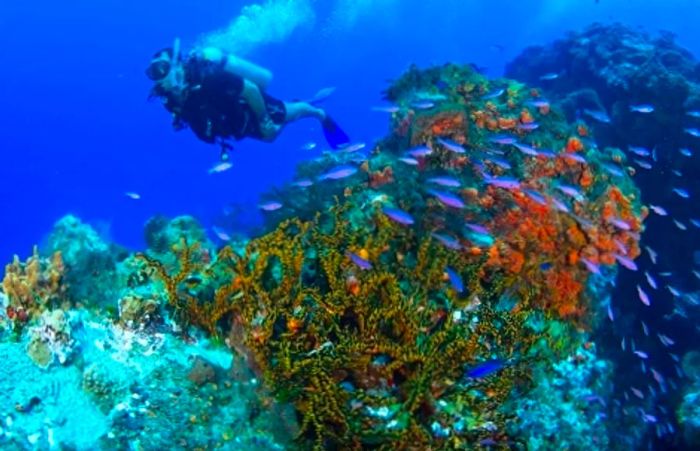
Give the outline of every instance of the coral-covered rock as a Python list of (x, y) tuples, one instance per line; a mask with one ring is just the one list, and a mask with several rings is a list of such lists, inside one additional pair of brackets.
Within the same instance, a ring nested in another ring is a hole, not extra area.
[(95, 306), (99, 307), (114, 306), (117, 300), (117, 263), (122, 260), (128, 255), (126, 251), (106, 241), (98, 234), (94, 228), (72, 215), (67, 215), (59, 220), (54, 226), (47, 243), (46, 250), (49, 253), (61, 252), (66, 268), (65, 282), (67, 286), (67, 295), (72, 302), (88, 306)]
[(62, 365), (66, 364), (75, 350), (77, 343), (71, 336), (72, 332), (71, 325), (67, 314), (62, 310), (59, 309), (51, 311), (46, 311), (41, 315), (38, 326), (29, 329), (29, 342), (27, 346), (27, 352), (31, 359), (39, 366), (43, 368), (48, 368), (55, 360)]

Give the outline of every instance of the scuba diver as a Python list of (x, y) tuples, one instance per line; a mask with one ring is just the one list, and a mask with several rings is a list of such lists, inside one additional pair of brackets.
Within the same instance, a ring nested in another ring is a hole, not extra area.
[(185, 60), (181, 58), (178, 39), (173, 48), (166, 48), (156, 53), (146, 71), (146, 76), (155, 83), (149, 98), (161, 98), (166, 109), (173, 114), (173, 125), (177, 131), (188, 127), (204, 142), (221, 144), (222, 158), (227, 159), (227, 153), (232, 147), (227, 140), (252, 138), (268, 142), (274, 141), (286, 124), (307, 117), (313, 117), (320, 121), (327, 141), (332, 148), (339, 149), (349, 144), (349, 138), (323, 110), (313, 105), (323, 98), (317, 98), (307, 102), (284, 102), (267, 94), (265, 90), (272, 77), (271, 72), (252, 63), (212, 47), (193, 50)]

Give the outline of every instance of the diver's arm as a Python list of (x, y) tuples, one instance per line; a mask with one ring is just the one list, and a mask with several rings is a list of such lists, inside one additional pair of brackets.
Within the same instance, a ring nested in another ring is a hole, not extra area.
[(268, 116), (263, 97), (257, 85), (244, 78), (243, 85), (243, 89), (241, 95), (243, 99), (244, 99), (260, 122)]
[(265, 90), (272, 79), (272, 75), (271, 71), (251, 62), (238, 57), (232, 54), (225, 53), (220, 49), (213, 47), (207, 47), (199, 50), (199, 55), (205, 60), (216, 64), (220, 64), (225, 71), (246, 79), (257, 85), (261, 90)]

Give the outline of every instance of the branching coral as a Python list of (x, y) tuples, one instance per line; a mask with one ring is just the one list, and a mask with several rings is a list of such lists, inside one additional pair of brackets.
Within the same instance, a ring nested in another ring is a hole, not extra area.
[(60, 252), (55, 253), (50, 259), (41, 258), (36, 246), (32, 256), (28, 258), (26, 262), (21, 262), (18, 256), (14, 256), (14, 261), (6, 266), (4, 279), (2, 284), (3, 290), (9, 299), (6, 314), (14, 323), (16, 327), (20, 327), (31, 319), (38, 318), (44, 311), (53, 307), (58, 307), (65, 299), (66, 286), (63, 282), (65, 270)]

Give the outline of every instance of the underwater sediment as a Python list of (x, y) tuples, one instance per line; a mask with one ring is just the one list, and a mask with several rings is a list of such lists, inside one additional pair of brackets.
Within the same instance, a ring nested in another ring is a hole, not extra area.
[[(544, 100), (539, 90), (508, 79), (489, 80), (468, 67), (449, 65), (423, 70), (411, 68), (384, 93), (394, 105), (388, 137), (370, 146), (355, 145), (299, 166), (297, 181), (268, 195), (280, 207), (268, 212), (265, 234), (216, 249), (193, 218), (155, 218), (146, 227), (148, 250), (134, 254), (104, 242), (74, 217), (60, 221), (45, 252), (8, 264), (3, 283), (3, 344), (26, 376), (10, 376), (21, 389), (0, 399), (0, 413), (13, 419), (0, 435), (0, 442), (21, 449), (51, 442), (69, 446), (125, 449), (136, 439), (144, 449), (175, 448), (275, 449), (285, 447), (328, 449), (473, 449), (514, 446), (531, 449), (572, 446), (610, 448), (603, 400), (610, 394), (610, 364), (599, 357), (589, 334), (604, 314), (618, 266), (634, 267), (647, 209), (641, 205), (639, 191), (612, 148), (598, 148), (585, 124), (570, 124), (557, 104)], [(61, 418), (55, 407), (67, 402), (47, 388), (21, 385), (41, 375), (60, 377), (85, 407), (72, 418)], [(73, 443), (62, 427), (87, 420), (94, 422), (94, 443)]]

